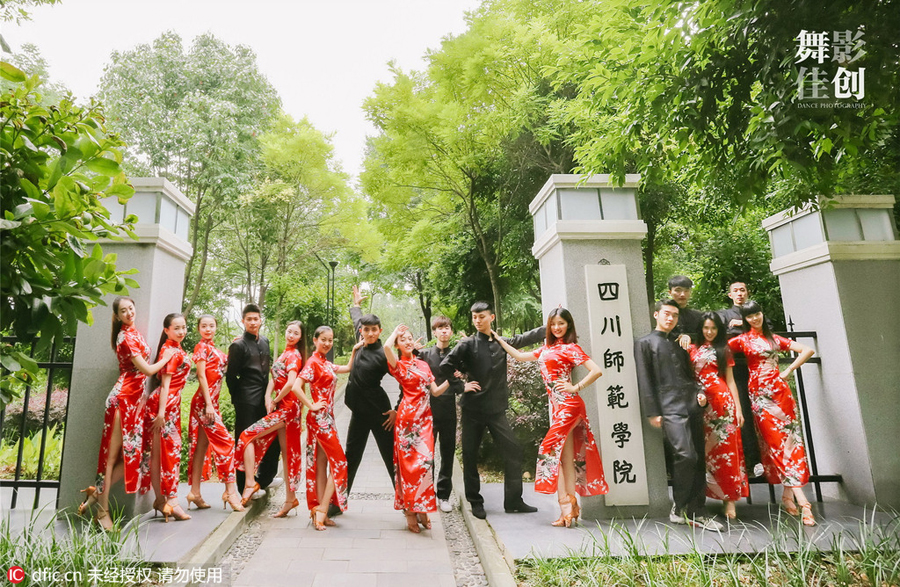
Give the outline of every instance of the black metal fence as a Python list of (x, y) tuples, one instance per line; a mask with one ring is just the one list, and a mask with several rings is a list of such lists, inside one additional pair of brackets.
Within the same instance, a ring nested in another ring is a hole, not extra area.
[[(36, 355), (37, 341), (21, 341), (15, 337), (5, 337), (1, 340), (28, 351), (31, 358), (37, 361), (39, 368), (46, 372), (46, 384), (36, 390), (29, 384), (24, 387), (21, 417), (16, 422), (8, 416), (9, 406), (0, 412), (0, 440), (8, 446), (15, 443), (15, 463), (12, 478), (0, 478), (0, 487), (12, 487), (10, 509), (16, 509), (21, 488), (34, 488), (33, 509), (38, 509), (41, 491), (47, 489), (59, 490), (59, 479), (45, 479), (46, 472), (48, 440), (49, 432), (53, 425), (60, 424), (64, 427), (67, 413), (75, 342), (75, 338), (64, 338), (61, 344), (54, 343), (50, 348)], [(30, 443), (40, 433), (40, 447), (37, 452), (37, 464), (33, 478), (23, 478), (25, 467), (24, 459), (26, 443)], [(66, 390), (65, 405), (60, 414), (56, 412), (51, 423), (51, 399), (55, 388), (64, 386)], [(29, 415), (32, 398), (39, 398), (43, 393), (43, 410), (36, 425), (29, 424)], [(3, 463), (7, 468), (10, 463)]]

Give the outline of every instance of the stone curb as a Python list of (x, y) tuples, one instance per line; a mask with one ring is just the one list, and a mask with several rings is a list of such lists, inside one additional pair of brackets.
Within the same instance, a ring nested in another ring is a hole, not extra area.
[(465, 523), (476, 549), (490, 587), (516, 587), (517, 583), (514, 577), (515, 564), (514, 559), (488, 522), (475, 517), (472, 513), (470, 505), (464, 496), (464, 488), (462, 469), (457, 459), (455, 459), (453, 469), (453, 484), (459, 497), (460, 507)]
[[(251, 507), (243, 512), (232, 512), (203, 542), (189, 552), (176, 563), (178, 568), (190, 568), (214, 566), (222, 559), (229, 548), (255, 518), (265, 511), (269, 500), (269, 492), (261, 499), (251, 500)], [(187, 583), (187, 587), (193, 587), (201, 584), (195, 583)]]

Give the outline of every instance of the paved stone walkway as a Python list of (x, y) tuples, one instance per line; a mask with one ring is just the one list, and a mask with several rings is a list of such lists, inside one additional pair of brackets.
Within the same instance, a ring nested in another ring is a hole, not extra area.
[[(402, 587), (406, 586), (455, 587), (454, 571), (440, 513), (431, 514), (433, 528), (417, 535), (409, 532), (402, 514), (393, 509), (393, 488), (374, 442), (371, 438), (356, 478), (347, 513), (334, 519), (337, 525), (319, 533), (312, 528), (305, 505), (305, 494), (299, 495), (301, 507), (294, 510), (298, 515), (283, 519), (273, 519), (264, 514), (256, 521), (250, 531), (251, 536), (259, 545), (252, 554), (244, 550), (243, 568), (233, 564), (234, 586), (301, 587)], [(349, 412), (339, 398), (336, 415), (342, 441), (346, 440)], [(400, 391), (392, 377), (383, 382), (393, 402)], [(284, 497), (280, 490), (273, 498), (270, 508), (278, 509)], [(226, 566), (237, 557), (230, 551), (223, 562)], [(239, 552), (242, 547), (240, 538), (235, 547)]]

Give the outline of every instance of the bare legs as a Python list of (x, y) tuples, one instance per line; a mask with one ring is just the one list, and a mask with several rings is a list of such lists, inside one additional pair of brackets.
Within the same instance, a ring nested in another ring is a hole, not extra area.
[[(243, 505), (247, 504), (259, 487), (255, 477), (256, 473), (255, 445), (255, 441), (246, 443), (243, 454), (245, 477), (245, 486), (241, 501)], [(282, 450), (282, 454), (284, 461), (285, 469), (287, 469), (286, 446), (284, 429), (285, 427), (285, 422), (278, 422), (256, 436), (255, 440), (269, 435), (274, 433), (278, 433), (278, 439)], [(293, 494), (288, 485), (287, 490), (292, 496)]]
[[(807, 526), (816, 526), (816, 521), (811, 510), (811, 505), (804, 493), (802, 487), (789, 487), (785, 486), (783, 491), (782, 500), (785, 510), (791, 515), (801, 515), (802, 523)], [(799, 510), (796, 508), (799, 504)]]
[(316, 449), (316, 496), (318, 504), (310, 513), (313, 526), (316, 530), (323, 530), (328, 526), (335, 526), (334, 522), (327, 517), (327, 513), (328, 507), (335, 493), (335, 485), (329, 462), (326, 454), (321, 445), (317, 442)]
[(572, 431), (570, 431), (566, 438), (561, 451), (558, 476), (557, 494), (561, 512), (560, 518), (551, 524), (555, 526), (562, 526), (569, 527), (581, 512), (576, 499), (576, 483), (574, 453), (574, 444), (572, 438)]
[(116, 409), (110, 441), (104, 475), (103, 491), (95, 494), (98, 507), (96, 518), (101, 527), (107, 530), (112, 528), (112, 521), (108, 513), (109, 507), (109, 496), (112, 486), (124, 477), (123, 437), (120, 412)]

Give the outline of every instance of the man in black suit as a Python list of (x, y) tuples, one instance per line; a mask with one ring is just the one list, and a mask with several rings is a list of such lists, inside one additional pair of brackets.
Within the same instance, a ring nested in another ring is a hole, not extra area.
[[(472, 322), (478, 332), (464, 339), (442, 360), (441, 367), (444, 376), (449, 377), (457, 370), (468, 375), (469, 383), (477, 383), (478, 388), (464, 393), (460, 401), (461, 411), (463, 473), (466, 497), (471, 505), (473, 515), (481, 519), (485, 518), (484, 500), (480, 493), (480, 480), (477, 464), (479, 451), (484, 432), (488, 430), (505, 463), (504, 480), (504, 508), (507, 513), (532, 513), (538, 509), (525, 503), (522, 498), (522, 471), (523, 451), (507, 419), (506, 412), (508, 406), (507, 353), (491, 335), (491, 326), (495, 316), (489, 303), (481, 301), (471, 307)], [(519, 349), (540, 342), (545, 336), (544, 326), (505, 340), (512, 346)]]
[(655, 331), (635, 341), (635, 357), (640, 399), (643, 413), (653, 427), (662, 429), (672, 454), (673, 507), (670, 514), (670, 522), (683, 524), (687, 523), (705, 529), (721, 529), (721, 524), (705, 515), (706, 476), (704, 427), (702, 406), (707, 402), (694, 378), (687, 352), (676, 343), (671, 334), (679, 319), (680, 305), (670, 298), (657, 303), (654, 315), (656, 326)]

